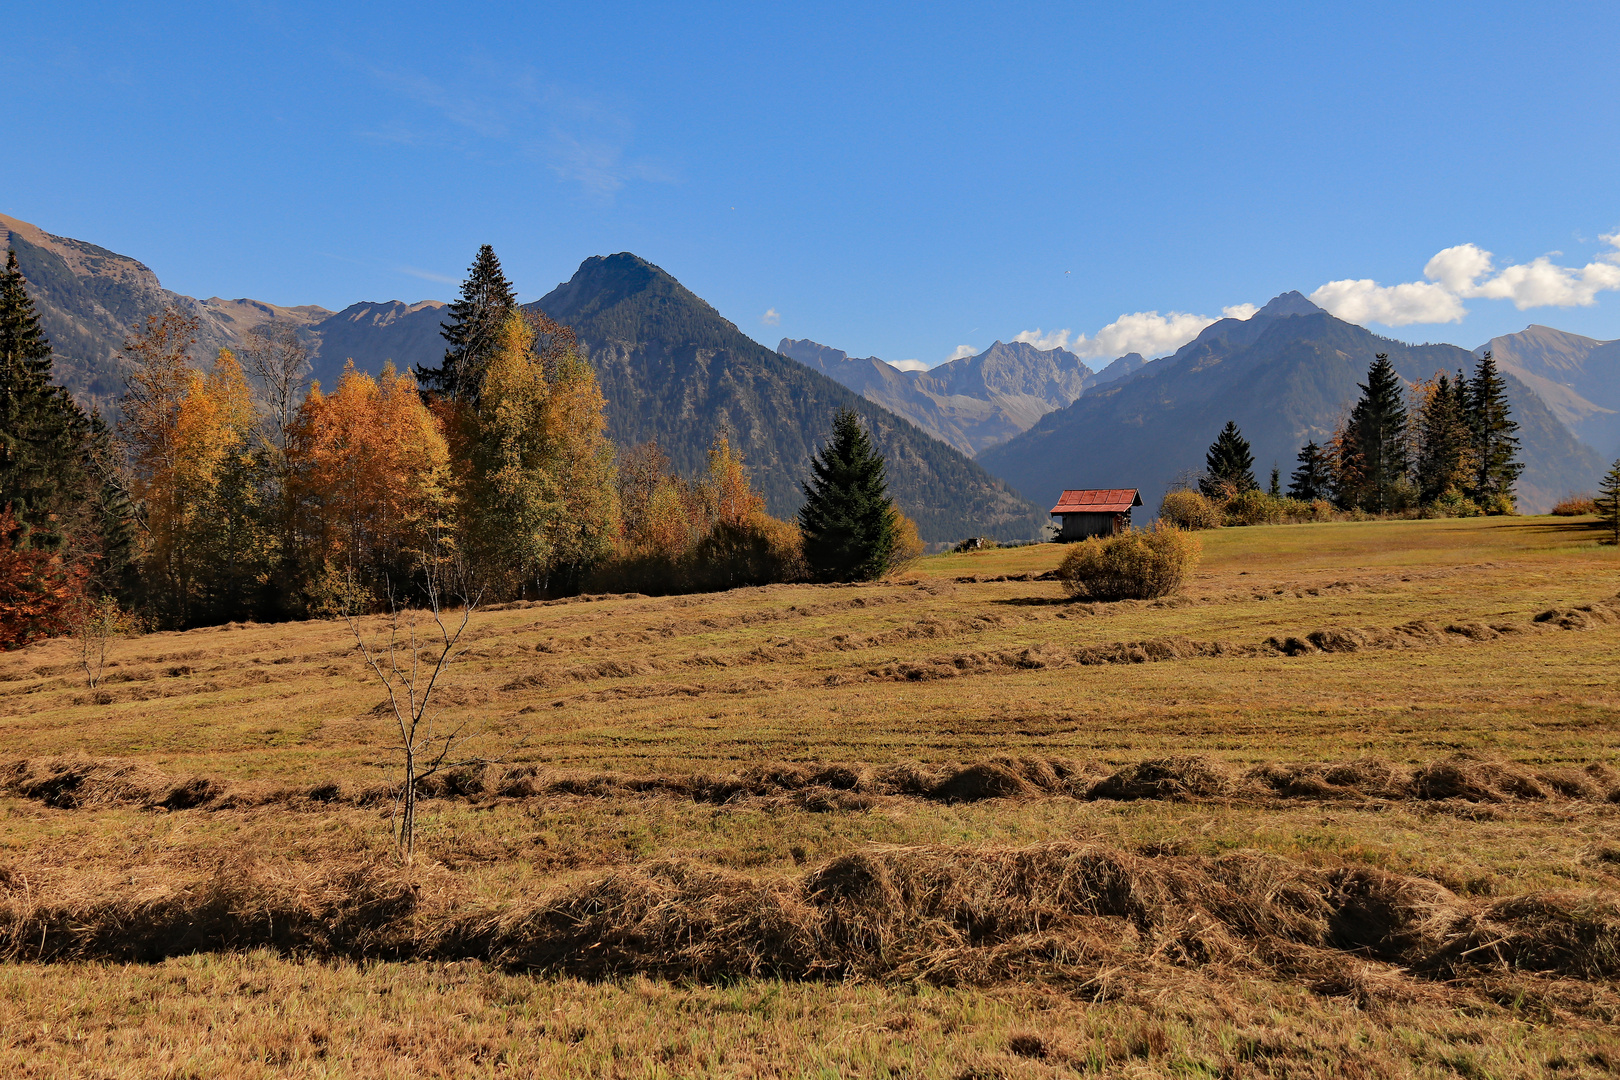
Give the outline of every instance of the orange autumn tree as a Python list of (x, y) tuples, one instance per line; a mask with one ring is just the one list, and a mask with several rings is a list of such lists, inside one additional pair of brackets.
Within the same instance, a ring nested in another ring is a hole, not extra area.
[(303, 560), (316, 602), (334, 600), (334, 591), (351, 581), (375, 599), (392, 590), (403, 593), (452, 510), (449, 451), (440, 422), (422, 401), (413, 378), (387, 364), (378, 379), (356, 371), (351, 361), (330, 396), (313, 384), (299, 412), (289, 444), (289, 457), (298, 513)]
[(189, 366), (185, 355), (193, 340), (195, 322), (172, 312), (149, 322), (146, 333), (125, 348), (136, 364), (124, 402), (124, 421), (119, 430), (128, 465), (130, 493), (142, 534), (138, 562), (151, 606), (165, 622), (184, 626), (217, 613), (215, 609), (233, 603), (263, 552), (255, 551), (257, 483), (250, 448), (256, 417), (246, 379), (232, 352), (222, 348), (207, 374)]
[(745, 463), (722, 429), (710, 443), (707, 474), (693, 483), (669, 471), (669, 461), (653, 443), (629, 450), (621, 467), (620, 499), (626, 509), (615, 558), (598, 573), (595, 584), (604, 589), (631, 589), (654, 593), (713, 590), (803, 579), (802, 539), (796, 524), (773, 518), (766, 511), (763, 495), (753, 488)]
[(11, 506), (0, 507), (0, 650), (12, 649), (67, 630), (73, 604), (82, 595), (88, 567), (68, 565), (58, 552), (32, 547), (25, 542), (26, 527), (14, 517)]

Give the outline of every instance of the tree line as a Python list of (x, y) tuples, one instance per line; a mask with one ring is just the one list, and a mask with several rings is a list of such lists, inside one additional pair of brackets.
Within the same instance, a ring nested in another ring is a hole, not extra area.
[(888, 496), (883, 462), (854, 413), (840, 415), (805, 484), (806, 503), (795, 522), (772, 518), (723, 430), (715, 432), (704, 476), (677, 476), (656, 444), (617, 449), (605, 435), (605, 400), (572, 330), (521, 306), (491, 247), (483, 246), (441, 328), (448, 346), (439, 367), (367, 375), (349, 364), (332, 388), (308, 382), (309, 359), (293, 328), (251, 330), (238, 350), (221, 349), (205, 369), (193, 364), (199, 323), (177, 307), (152, 317), (125, 343), (126, 389), (113, 423), (81, 409), (52, 379), (52, 354), (13, 254), (0, 281), (0, 648), (65, 631), (114, 600), (156, 627), (183, 627), (230, 621), (300, 618), (414, 601), (447, 566), (488, 600), (558, 596), (582, 591), (692, 591), (797, 580), (851, 580), (881, 576), (921, 551), (914, 526)]
[(1358, 399), (1323, 445), (1311, 440), (1300, 450), (1286, 493), (1281, 489), (1280, 470), (1273, 468), (1268, 489), (1262, 492), (1254, 474), (1252, 448), (1234, 423), (1229, 421), (1211, 446), (1197, 487), (1208, 499), (1257, 501), (1255, 496), (1284, 497), (1304, 505), (1326, 504), (1338, 510), (1382, 514), (1417, 510), (1449, 515), (1514, 513), (1514, 487), (1524, 467), (1518, 459), (1519, 443), (1503, 380), (1488, 350), (1477, 360), (1473, 372), (1439, 373), (1408, 388), (1385, 354), (1376, 354)]

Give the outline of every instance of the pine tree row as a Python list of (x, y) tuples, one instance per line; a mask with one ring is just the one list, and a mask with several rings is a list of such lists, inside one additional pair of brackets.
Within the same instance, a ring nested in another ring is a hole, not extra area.
[(1409, 392), (1384, 353), (1375, 358), (1356, 404), (1325, 445), (1310, 441), (1300, 452), (1287, 494), (1305, 501), (1327, 499), (1340, 509), (1382, 514), (1427, 507), (1446, 515), (1514, 512), (1514, 487), (1524, 467), (1518, 460), (1519, 443), (1502, 379), (1488, 350), (1478, 359), (1471, 377), (1459, 370), (1454, 378), (1442, 372), (1413, 386)]

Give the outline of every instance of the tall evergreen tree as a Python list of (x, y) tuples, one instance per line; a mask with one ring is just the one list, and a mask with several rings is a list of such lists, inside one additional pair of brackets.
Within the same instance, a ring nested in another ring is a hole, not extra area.
[(1257, 489), (1258, 485), (1252, 471), (1253, 457), (1250, 445), (1233, 421), (1229, 420), (1207, 452), (1205, 476), (1200, 480), (1200, 490), (1208, 497), (1219, 497), (1229, 490), (1239, 492)]
[(84, 464), (89, 420), (61, 387), (52, 384), (53, 362), (51, 345), (42, 330), (14, 251), (8, 251), (5, 270), (0, 276), (0, 508), (11, 506), (20, 529), (16, 543), (54, 551), (62, 548), (72, 530), (84, 527), (83, 512), (93, 497), (94, 486)]
[(1431, 503), (1449, 490), (1465, 490), (1469, 487), (1468, 463), (1470, 452), (1470, 433), (1467, 420), (1466, 395), (1457, 393), (1457, 386), (1443, 373), (1431, 384), (1424, 384), (1417, 420), (1418, 458), (1415, 469), (1419, 498), (1425, 504)]
[(1505, 383), (1498, 372), (1491, 352), (1487, 350), (1477, 362), (1473, 378), (1468, 388), (1469, 416), (1474, 461), (1473, 496), (1482, 503), (1499, 498), (1511, 501), (1515, 484), (1524, 467), (1517, 459), (1519, 441), (1515, 434), (1519, 426), (1511, 418), (1511, 410), (1506, 398)]
[(1594, 500), (1600, 521), (1610, 532), (1609, 543), (1620, 544), (1620, 460), (1616, 460), (1603, 478), (1598, 497)]
[(425, 389), (452, 400), (476, 403), (481, 391), (484, 370), (498, 345), (501, 329), (509, 313), (517, 308), (516, 294), (490, 244), (481, 246), (462, 286), (461, 298), (449, 307), (451, 322), (441, 324), (441, 333), (449, 344), (441, 366), (433, 369), (418, 367), (416, 374), (419, 382)]
[(813, 477), (804, 486), (806, 500), (799, 513), (799, 523), (804, 535), (804, 554), (811, 573), (819, 581), (873, 580), (889, 570), (898, 538), (898, 515), (887, 493), (884, 458), (877, 454), (856, 412), (845, 408), (835, 416), (831, 441), (812, 460)]
[(1300, 451), (1297, 458), (1298, 467), (1291, 475), (1288, 491), (1289, 497), (1305, 501), (1325, 499), (1331, 494), (1333, 484), (1331, 454), (1313, 440), (1308, 442)]
[(1369, 511), (1382, 513), (1396, 508), (1408, 474), (1407, 412), (1405, 406), (1402, 380), (1385, 354), (1379, 353), (1368, 370), (1368, 383), (1358, 384), (1363, 394), (1351, 413), (1350, 430), (1363, 463), (1362, 482), (1358, 505)]

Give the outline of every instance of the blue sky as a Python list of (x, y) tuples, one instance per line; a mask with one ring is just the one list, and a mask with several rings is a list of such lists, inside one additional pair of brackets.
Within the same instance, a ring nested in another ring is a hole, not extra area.
[(1106, 358), (1128, 346), (1165, 350), (1207, 319), (1295, 288), (1384, 333), (1472, 346), (1535, 321), (1607, 339), (1620, 330), (1620, 216), (1620, 4), (1594, 3), (834, 5), (634, 4), (81, 4), (6, 4), (7, 104), (0, 114), (0, 211), (144, 260), (175, 291), (339, 308), (359, 300), (450, 298), (479, 243), (492, 242), (526, 301), (568, 278), (584, 257), (628, 249), (661, 265), (761, 342), (806, 336), (855, 353), (930, 363), (1024, 333)]

